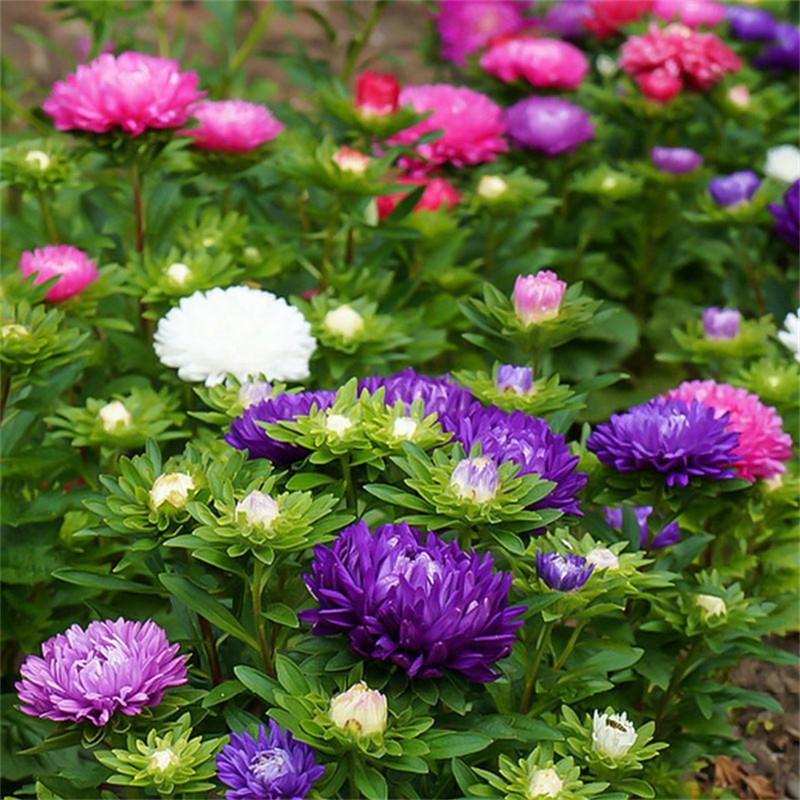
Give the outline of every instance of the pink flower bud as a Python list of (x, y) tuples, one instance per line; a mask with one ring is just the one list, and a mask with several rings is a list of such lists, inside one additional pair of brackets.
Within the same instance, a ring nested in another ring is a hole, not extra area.
[(517, 316), (525, 325), (533, 325), (558, 316), (563, 296), (567, 286), (566, 282), (560, 280), (554, 272), (543, 270), (534, 275), (518, 276), (515, 283), (513, 298), (514, 305)]
[(80, 249), (67, 245), (51, 245), (31, 251), (24, 251), (18, 266), (25, 277), (35, 275), (34, 284), (38, 285), (58, 275), (62, 277), (48, 289), (46, 300), (54, 302), (61, 301), (81, 293), (88, 285), (98, 278), (99, 273), (94, 262)]

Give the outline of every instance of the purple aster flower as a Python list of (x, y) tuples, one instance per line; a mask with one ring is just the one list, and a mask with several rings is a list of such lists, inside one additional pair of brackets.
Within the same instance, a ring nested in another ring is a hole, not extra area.
[(569, 514), (582, 515), (577, 496), (587, 482), (587, 476), (575, 470), (579, 460), (577, 456), (572, 456), (563, 436), (554, 433), (543, 419), (535, 418), (518, 411), (507, 413), (495, 406), (477, 409), (467, 416), (447, 416), (442, 421), (442, 428), (454, 434), (454, 440), (459, 441), (468, 453), (475, 443), (480, 443), (482, 455), (488, 456), (498, 463), (512, 461), (520, 466), (519, 475), (536, 473), (546, 480), (555, 482), (556, 486), (549, 494), (532, 506), (533, 509), (555, 509)]
[(462, 499), (466, 499), (476, 503), (483, 503), (493, 499), (496, 495), (499, 477), (496, 464), (491, 458), (481, 457), (462, 459), (455, 468), (450, 479), (450, 486), (457, 496)]
[(498, 390), (504, 392), (519, 395), (526, 395), (530, 393), (533, 387), (533, 370), (529, 367), (519, 367), (512, 365), (502, 365), (498, 368), (495, 380), (495, 385)]
[(796, 72), (800, 66), (800, 28), (790, 24), (779, 24), (772, 42), (765, 48), (753, 62), (756, 67), (763, 69)]
[(707, 339), (718, 340), (728, 340), (735, 339), (740, 333), (741, 314), (738, 310), (714, 307), (709, 307), (704, 310), (703, 317), (703, 324), (704, 334)]
[(545, 553), (537, 550), (536, 557), (536, 569), (537, 575), (549, 588), (559, 591), (574, 591), (584, 585), (594, 570), (594, 564), (588, 564), (586, 558), (572, 554), (563, 555), (555, 552)]
[(734, 473), (730, 468), (735, 459), (733, 452), (738, 444), (738, 433), (727, 431), (728, 413), (715, 417), (715, 411), (695, 401), (690, 404), (680, 401), (656, 398), (623, 413), (613, 415), (609, 421), (598, 426), (587, 440), (587, 448), (596, 454), (600, 462), (621, 472), (653, 470), (664, 475), (666, 486), (686, 486), (692, 476), (720, 479), (734, 478)]
[(313, 749), (307, 745), (297, 741), (289, 731), (283, 731), (274, 720), (269, 720), (269, 735), (261, 725), (258, 734), (256, 739), (246, 732), (240, 734), (231, 733), (230, 741), (216, 756), (218, 779), (233, 790), (225, 793), (226, 800), (292, 800), (304, 798), (314, 782), (323, 775), (325, 768), (317, 764)]
[(313, 392), (303, 392), (295, 394), (282, 394), (247, 407), (240, 416), (232, 421), (229, 433), (224, 437), (226, 442), (237, 449), (249, 451), (249, 458), (267, 458), (280, 467), (304, 458), (309, 452), (303, 448), (291, 443), (281, 442), (271, 438), (258, 423), (274, 423), (293, 420), (310, 413), (314, 405), (320, 411), (331, 407), (335, 399), (335, 392), (322, 390)]
[(116, 620), (92, 621), (85, 630), (76, 624), (44, 642), (41, 647), (42, 656), (29, 655), (20, 668), (22, 679), (15, 684), (21, 711), (32, 716), (58, 721), (90, 722), (98, 727), (105, 726), (117, 711), (127, 716), (139, 715), (146, 707), (158, 706), (167, 688), (184, 684), (187, 680), (186, 657), (177, 655), (179, 644), (169, 644), (164, 630), (150, 620), (143, 622), (126, 620), (121, 617)]
[(708, 188), (713, 199), (719, 206), (726, 207), (734, 206), (749, 202), (759, 187), (761, 182), (756, 173), (750, 170), (744, 170), (725, 176), (714, 178), (710, 183)]
[(574, 150), (581, 144), (594, 138), (594, 126), (587, 112), (577, 105), (556, 97), (531, 96), (516, 103), (506, 110), (506, 119), (509, 137), (519, 146), (544, 152), (547, 156), (554, 156)]
[(797, 249), (800, 249), (800, 180), (794, 182), (784, 194), (783, 199), (783, 205), (775, 204), (770, 204), (769, 209), (775, 220), (775, 231), (779, 237)]
[[(678, 542), (681, 538), (681, 532), (677, 519), (665, 525), (649, 544), (649, 549), (662, 549)], [(653, 506), (639, 506), (633, 508), (640, 530), (640, 549), (648, 549), (648, 542), (650, 535), (648, 520), (653, 511)], [(623, 507), (605, 507), (604, 512), (605, 520), (610, 527), (621, 531), (623, 523)]]
[(372, 534), (363, 520), (343, 530), (331, 547), (317, 545), (310, 574), (303, 577), (319, 608), (300, 612), (300, 618), (313, 624), (312, 633), (323, 636), (346, 634), (352, 650), (360, 656), (396, 664), (412, 678), (437, 678), (448, 668), (475, 682), (491, 682), (500, 675), (492, 666), (511, 652), (525, 606), (508, 606), (511, 574), (494, 572), (491, 554), (464, 553), (455, 541), (447, 544), (431, 532), (423, 534), (405, 523), (381, 526)]
[(466, 64), (466, 56), (483, 48), (493, 39), (511, 34), (522, 28), (525, 24), (523, 13), (527, 4), (516, 0), (440, 0), (437, 18), (437, 29), (442, 42), (441, 57), (462, 66)]
[(685, 174), (693, 171), (702, 165), (703, 159), (701, 155), (690, 148), (676, 147), (662, 147), (656, 146), (651, 149), (651, 160), (655, 167), (661, 171), (673, 174)]
[(732, 35), (739, 40), (750, 41), (769, 40), (774, 38), (777, 32), (778, 23), (772, 14), (763, 9), (740, 6), (733, 6), (726, 9), (726, 15), (729, 22)]
[(590, 8), (588, 0), (562, 0), (548, 9), (542, 22), (545, 30), (566, 38), (580, 38), (586, 34), (584, 20), (590, 15)]

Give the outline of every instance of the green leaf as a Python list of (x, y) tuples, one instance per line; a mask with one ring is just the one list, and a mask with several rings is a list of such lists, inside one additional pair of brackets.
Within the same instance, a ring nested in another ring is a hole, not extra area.
[(388, 797), (388, 787), (385, 779), (378, 771), (359, 760), (354, 763), (353, 774), (356, 786), (367, 800), (386, 800)]
[(429, 758), (437, 760), (461, 756), (480, 751), (489, 746), (492, 742), (491, 737), (480, 733), (460, 731), (433, 730), (426, 734), (423, 739), (430, 749)]
[(100, 591), (120, 591), (145, 594), (159, 594), (155, 588), (127, 580), (120, 577), (67, 568), (61, 568), (53, 571), (52, 576), (60, 580), (86, 588), (96, 589)]
[(263, 612), (263, 616), (272, 621), (290, 628), (299, 628), (300, 624), (296, 612), (287, 605), (279, 602), (270, 604), (266, 611)]
[(306, 694), (309, 690), (309, 685), (300, 667), (284, 655), (279, 655), (276, 660), (276, 671), (278, 680), (283, 688), (284, 688), (290, 693), (298, 696)]
[(275, 701), (274, 692), (280, 688), (279, 684), (274, 680), (255, 668), (244, 665), (235, 666), (233, 671), (237, 679), (250, 691), (270, 705), (275, 705)]
[(203, 699), (201, 704), (203, 708), (209, 708), (220, 703), (225, 702), (246, 690), (242, 682), (235, 680), (228, 680), (211, 689)]

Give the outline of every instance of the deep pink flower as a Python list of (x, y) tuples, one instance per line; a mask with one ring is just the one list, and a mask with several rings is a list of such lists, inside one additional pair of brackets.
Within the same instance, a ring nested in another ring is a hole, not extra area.
[[(395, 182), (412, 186), (425, 185), (425, 189), (414, 209), (415, 213), (422, 210), (436, 211), (443, 206), (450, 210), (462, 199), (456, 189), (446, 180), (442, 178), (424, 178), (402, 177)], [(384, 195), (376, 198), (379, 219), (385, 219), (408, 193), (396, 193), (398, 194)]]
[(652, 0), (590, 0), (588, 14), (583, 22), (584, 26), (598, 38), (606, 38), (612, 36), (618, 32), (620, 28), (641, 18), (651, 10)]
[(117, 56), (103, 53), (87, 65), (79, 65), (74, 73), (55, 83), (48, 98), (43, 104), (43, 110), (52, 117), (58, 130), (78, 130), (103, 133), (118, 127), (135, 137), (147, 130), (178, 127), (186, 123), (192, 106), (204, 95), (197, 89), (198, 77), (194, 71), (181, 73), (177, 61), (129, 51)]
[(363, 71), (357, 76), (356, 83), (355, 105), (363, 114), (371, 116), (381, 116), (390, 114), (397, 110), (400, 86), (396, 77), (389, 73), (382, 73), (371, 71)]
[(192, 110), (192, 117), (199, 122), (198, 127), (182, 130), (178, 133), (194, 138), (193, 146), (201, 149), (213, 151), (247, 153), (274, 139), (283, 129), (284, 125), (275, 118), (266, 106), (239, 100), (227, 100), (223, 101), (203, 101)]
[(24, 251), (19, 262), (19, 267), (24, 276), (28, 277), (35, 274), (34, 284), (38, 285), (58, 275), (62, 277), (48, 289), (46, 299), (54, 302), (61, 301), (81, 293), (87, 286), (100, 276), (95, 263), (85, 253), (72, 245), (50, 245), (31, 251)]
[(437, 28), (442, 42), (441, 53), (442, 58), (463, 66), (466, 62), (466, 56), (479, 50), (495, 38), (516, 32), (526, 24), (522, 13), (526, 4), (515, 0), (440, 0), (437, 21)]
[(684, 382), (669, 393), (667, 397), (680, 399), (688, 403), (695, 400), (714, 410), (716, 418), (728, 412), (730, 414), (726, 428), (739, 434), (739, 442), (733, 453), (736, 458), (735, 467), (739, 477), (752, 482), (759, 478), (768, 479), (786, 471), (784, 463), (792, 457), (792, 441), (790, 436), (782, 430), (782, 420), (773, 408), (763, 404), (757, 395), (748, 393), (745, 389), (708, 380)]
[(725, 7), (714, 0), (654, 0), (653, 9), (653, 14), (666, 21), (678, 21), (692, 28), (700, 26), (713, 27), (720, 23), (725, 17)]
[(406, 87), (400, 94), (399, 105), (411, 105), (417, 113), (433, 112), (425, 120), (397, 134), (390, 140), (389, 144), (411, 144), (425, 134), (435, 131), (443, 131), (442, 135), (434, 141), (418, 145), (415, 150), (428, 162), (414, 160), (406, 165), (416, 169), (429, 169), (439, 164), (450, 163), (458, 167), (495, 160), (497, 154), (507, 151), (508, 145), (503, 137), (506, 127), (501, 108), (485, 95), (465, 87), (458, 87), (447, 84), (430, 84)]
[(517, 316), (525, 325), (536, 324), (557, 317), (559, 313), (561, 304), (567, 285), (553, 271), (543, 270), (534, 275), (518, 276), (515, 282), (513, 297), (513, 302)]
[(558, 39), (537, 38), (520, 36), (509, 38), (491, 46), (481, 58), (480, 65), (482, 69), (506, 82), (524, 79), (534, 86), (548, 88), (577, 89), (589, 69), (588, 61), (580, 49), (569, 43)]

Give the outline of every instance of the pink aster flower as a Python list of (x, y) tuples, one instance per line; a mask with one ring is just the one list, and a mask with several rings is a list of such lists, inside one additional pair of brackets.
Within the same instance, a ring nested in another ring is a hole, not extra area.
[(102, 133), (119, 127), (133, 136), (138, 136), (148, 129), (174, 128), (185, 124), (192, 106), (204, 95), (197, 89), (198, 77), (195, 72), (180, 72), (178, 62), (141, 53), (128, 51), (118, 56), (102, 54), (88, 64), (78, 66), (75, 72), (55, 83), (48, 98), (43, 104), (43, 110), (52, 117), (58, 130), (77, 130)]
[[(447, 210), (451, 209), (460, 201), (461, 197), (455, 188), (446, 180), (442, 178), (425, 178), (403, 177), (395, 182), (413, 187), (425, 185), (425, 189), (413, 212), (424, 211), (435, 211), (443, 207)], [(388, 216), (408, 193), (399, 193), (377, 197), (376, 201), (379, 219), (383, 219)]]
[(558, 316), (563, 297), (567, 287), (566, 282), (560, 280), (554, 272), (547, 270), (541, 270), (534, 275), (518, 276), (515, 283), (513, 295), (513, 302), (517, 317), (526, 325), (538, 324)]
[(192, 110), (192, 117), (198, 121), (199, 127), (178, 131), (182, 135), (186, 135), (194, 138), (193, 147), (211, 151), (245, 153), (250, 152), (276, 137), (285, 126), (275, 118), (266, 106), (239, 100), (227, 100), (223, 101), (203, 101)]
[(713, 27), (720, 23), (725, 17), (725, 9), (723, 5), (715, 0), (654, 0), (653, 9), (653, 14), (666, 21), (672, 21), (676, 20), (692, 28), (700, 26)]
[(424, 170), (448, 162), (458, 167), (495, 160), (497, 154), (507, 151), (508, 146), (503, 136), (506, 130), (501, 108), (485, 95), (465, 87), (457, 87), (447, 84), (429, 84), (405, 87), (400, 94), (400, 105), (410, 105), (418, 113), (433, 112), (425, 120), (397, 134), (390, 140), (388, 144), (413, 144), (423, 135), (436, 131), (444, 132), (438, 139), (417, 146), (416, 150), (427, 162), (414, 160), (406, 165), (416, 169)]
[(61, 301), (79, 294), (91, 283), (100, 276), (95, 263), (89, 259), (86, 253), (73, 246), (65, 245), (50, 245), (30, 251), (24, 251), (19, 262), (19, 267), (25, 278), (35, 274), (34, 284), (38, 285), (56, 276), (61, 276), (57, 282), (48, 289), (46, 299), (53, 302)]
[(507, 83), (520, 79), (526, 80), (533, 86), (555, 89), (577, 89), (589, 69), (589, 62), (581, 51), (574, 45), (559, 39), (538, 39), (527, 36), (514, 36), (491, 46), (481, 57), (481, 69)]
[(437, 21), (437, 29), (442, 42), (441, 53), (442, 58), (463, 66), (466, 62), (466, 56), (479, 50), (488, 44), (492, 39), (513, 33), (521, 29), (525, 24), (523, 13), (526, 3), (513, 0), (440, 0)]
[(669, 393), (668, 397), (682, 400), (688, 403), (695, 400), (714, 410), (716, 418), (728, 412), (730, 414), (727, 425), (728, 430), (739, 434), (739, 443), (733, 452), (736, 459), (734, 466), (739, 477), (752, 482), (759, 478), (768, 479), (786, 471), (784, 463), (792, 457), (792, 441), (790, 436), (782, 430), (782, 420), (773, 408), (763, 404), (757, 395), (748, 393), (745, 389), (707, 380), (684, 382)]

